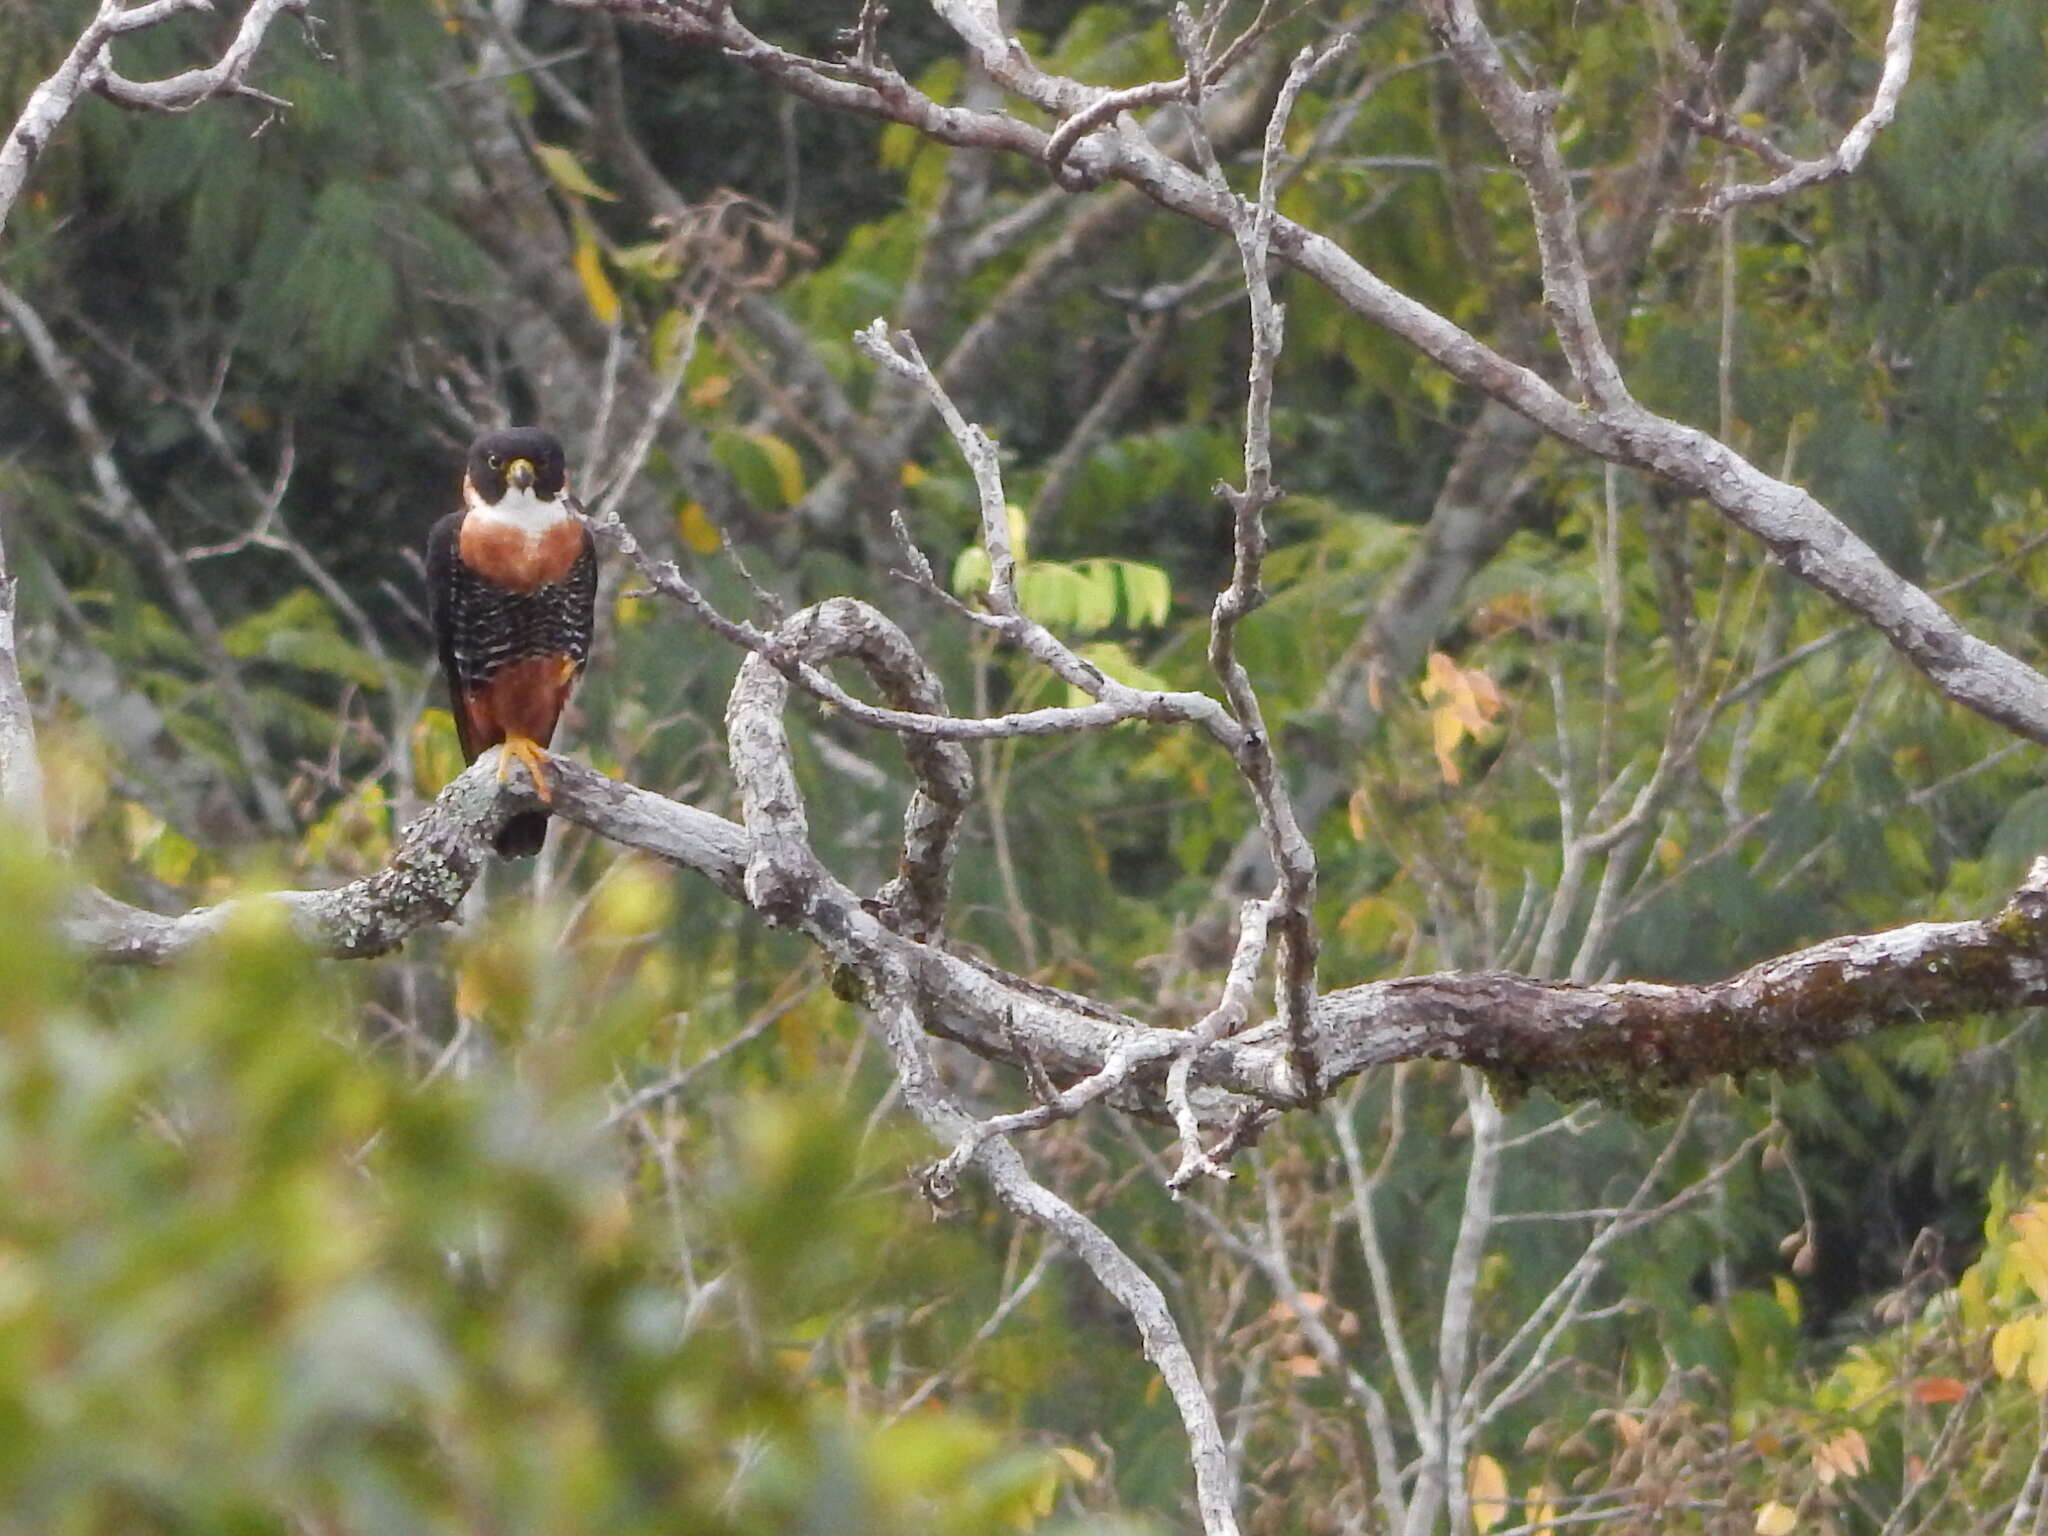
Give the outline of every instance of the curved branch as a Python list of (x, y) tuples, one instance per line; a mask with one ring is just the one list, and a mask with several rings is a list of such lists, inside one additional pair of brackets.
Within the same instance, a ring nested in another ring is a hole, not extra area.
[(1869, 107), (1831, 153), (1812, 160), (1795, 161), (1756, 135), (1744, 142), (1781, 167), (1781, 173), (1765, 183), (1727, 185), (1710, 194), (1694, 216), (1709, 221), (1734, 208), (1769, 201), (1855, 174), (1866, 158), (1878, 134), (1892, 122), (1910, 74), (1921, 0), (1897, 0), (1885, 42), (1882, 74)]
[[(815, 865), (781, 716), (787, 704), (790, 681), (758, 652), (744, 662), (728, 709), (729, 749), (745, 801), (747, 827), (756, 840), (747, 875), (749, 901), (770, 915), (779, 904), (778, 881), (803, 881)], [(919, 785), (906, 811), (899, 873), (876, 895), (875, 906), (892, 929), (921, 941), (937, 933), (943, 924), (959, 823), (968, 806), (973, 777), (966, 751), (955, 742), (905, 731), (901, 739)], [(869, 604), (845, 597), (827, 600), (792, 617), (774, 634), (774, 644), (815, 667), (841, 658), (858, 660), (890, 703), (900, 711), (938, 717), (946, 712), (942, 686), (898, 626)]]

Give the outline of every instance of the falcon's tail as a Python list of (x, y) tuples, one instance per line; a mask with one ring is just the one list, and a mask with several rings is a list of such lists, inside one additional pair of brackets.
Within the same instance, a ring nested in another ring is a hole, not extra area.
[(494, 846), (499, 856), (506, 858), (530, 857), (538, 854), (544, 844), (549, 817), (545, 811), (521, 812), (509, 819), (498, 834)]

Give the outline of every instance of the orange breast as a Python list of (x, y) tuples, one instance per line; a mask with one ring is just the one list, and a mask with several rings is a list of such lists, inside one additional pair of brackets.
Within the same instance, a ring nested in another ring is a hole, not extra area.
[(497, 586), (522, 592), (565, 579), (583, 551), (583, 529), (578, 519), (570, 515), (538, 534), (471, 513), (461, 524), (458, 547), (461, 560), (482, 578)]

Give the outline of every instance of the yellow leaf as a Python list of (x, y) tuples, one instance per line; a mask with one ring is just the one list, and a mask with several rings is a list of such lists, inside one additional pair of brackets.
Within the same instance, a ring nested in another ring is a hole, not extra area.
[(458, 968), (454, 1002), (455, 1012), (460, 1016), (476, 1018), (484, 1012), (492, 991), (488, 979), (477, 966), (464, 965)]
[(900, 482), (905, 489), (914, 489), (928, 477), (927, 472), (915, 462), (907, 461), (902, 465), (900, 473)]
[(1433, 750), (1439, 765), (1441, 776), (1446, 784), (1456, 786), (1463, 782), (1455, 758), (1455, 751), (1465, 734), (1465, 726), (1449, 706), (1434, 710), (1431, 717)]
[(1773, 1290), (1776, 1301), (1791, 1323), (1797, 1325), (1801, 1320), (1801, 1303), (1798, 1288), (1790, 1279), (1777, 1275), (1773, 1280)]
[(575, 195), (609, 201), (617, 197), (595, 182), (570, 150), (558, 145), (541, 144), (536, 146), (536, 155), (552, 180), (563, 190)]
[(2040, 1300), (2048, 1301), (2048, 1220), (2044, 1220), (2041, 1207), (2034, 1203), (2015, 1215), (2012, 1220), (2016, 1240), (2014, 1254), (2029, 1285)]
[(1014, 503), (1005, 503), (1006, 521), (1013, 558), (1021, 567), (1029, 558), (1027, 530), (1028, 522), (1026, 513)]
[(1988, 1320), (1988, 1300), (1986, 1292), (1985, 1266), (1981, 1262), (1966, 1269), (1957, 1284), (1956, 1291), (1964, 1327), (1979, 1330)]
[(1559, 1492), (1547, 1481), (1530, 1487), (1526, 1495), (1525, 1520), (1528, 1525), (1541, 1527), (1556, 1519), (1557, 1513), (1555, 1501)]
[(1475, 1530), (1482, 1536), (1503, 1520), (1507, 1513), (1507, 1485), (1504, 1471), (1495, 1458), (1482, 1454), (1473, 1458), (1468, 1468), (1468, 1489), (1471, 1517)]
[(574, 267), (583, 286), (587, 301), (599, 322), (608, 327), (617, 321), (620, 311), (620, 303), (616, 292), (603, 268), (602, 257), (593, 234), (587, 229), (580, 230), (574, 257)]
[(2027, 1377), (2030, 1389), (2038, 1395), (2048, 1395), (2048, 1327), (2037, 1326), (2034, 1331), (2033, 1346), (2028, 1360)]
[(1758, 1536), (1789, 1536), (1798, 1523), (1795, 1509), (1773, 1499), (1757, 1508), (1754, 1529)]
[(1055, 1455), (1064, 1463), (1077, 1479), (1085, 1482), (1094, 1480), (1098, 1472), (1098, 1465), (1095, 1459), (1077, 1448), (1066, 1446), (1056, 1447)]
[(695, 552), (708, 555), (717, 552), (723, 545), (723, 539), (718, 529), (710, 521), (704, 508), (700, 503), (693, 501), (685, 504), (678, 514), (678, 529), (686, 544)]
[(1504, 698), (1494, 680), (1482, 668), (1464, 669), (1462, 676), (1481, 717), (1489, 722), (1494, 719), (1504, 710)]
[(1448, 654), (1440, 651), (1432, 651), (1427, 658), (1425, 678), (1421, 686), (1421, 693), (1425, 700), (1433, 701), (1450, 697), (1457, 686), (1458, 669)]
[(1992, 1362), (1996, 1373), (2002, 1379), (2011, 1379), (2033, 1350), (2038, 1318), (2021, 1318), (2003, 1324), (1994, 1332), (1992, 1340)]

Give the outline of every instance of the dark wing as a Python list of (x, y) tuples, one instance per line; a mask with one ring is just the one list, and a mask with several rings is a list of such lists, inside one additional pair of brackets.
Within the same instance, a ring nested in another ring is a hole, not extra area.
[(460, 612), (468, 606), (458, 595), (457, 583), (474, 582), (457, 555), (457, 542), (464, 513), (459, 511), (446, 515), (432, 526), (427, 547), (426, 574), (430, 618), (442, 671), (449, 690), (453, 714), (465, 761), (473, 761), (488, 744), (471, 742), (456, 640)]
[(561, 586), (563, 612), (564, 652), (573, 657), (579, 678), (588, 661), (594, 630), (594, 610), (598, 584), (598, 571), (594, 536), (588, 523), (580, 518), (582, 539), (581, 552)]

